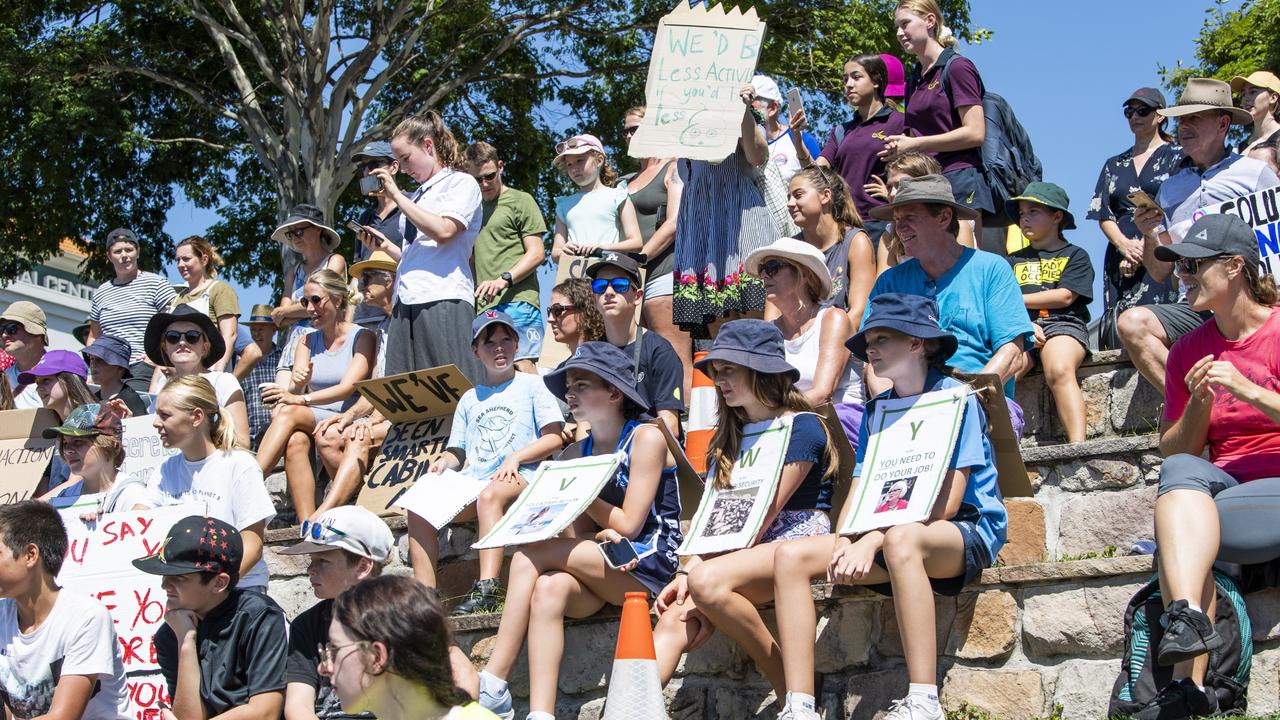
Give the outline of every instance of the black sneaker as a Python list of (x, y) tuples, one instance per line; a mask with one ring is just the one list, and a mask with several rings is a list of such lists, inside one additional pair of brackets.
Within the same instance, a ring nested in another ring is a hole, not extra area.
[(476, 614), (487, 614), (500, 613), (504, 607), (505, 597), (505, 592), (499, 579), (475, 580), (471, 589), (460, 604), (451, 612), (451, 616), (458, 616)]
[(1216, 695), (1213, 691), (1203, 692), (1189, 679), (1185, 678), (1168, 684), (1147, 706), (1132, 714), (1132, 720), (1181, 720), (1193, 718), (1217, 716), (1220, 714)]
[(1160, 666), (1171, 666), (1223, 647), (1224, 641), (1204, 612), (1189, 608), (1187, 601), (1179, 600), (1170, 604), (1166, 611), (1164, 632), (1158, 646), (1157, 659)]

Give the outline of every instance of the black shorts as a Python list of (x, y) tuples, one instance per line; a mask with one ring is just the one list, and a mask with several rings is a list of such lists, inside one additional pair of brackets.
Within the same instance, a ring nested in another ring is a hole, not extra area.
[(1194, 311), (1185, 301), (1170, 304), (1158, 304), (1142, 306), (1151, 311), (1160, 322), (1169, 340), (1170, 347), (1181, 337), (1195, 329), (1212, 317), (1212, 313), (1207, 311), (1202, 313)]
[(1088, 330), (1086, 325), (1081, 321), (1075, 318), (1053, 318), (1033, 321), (1043, 329), (1046, 340), (1059, 336), (1068, 336), (1079, 342), (1088, 353)]
[[(959, 529), (963, 537), (965, 567), (964, 574), (950, 578), (929, 578), (934, 594), (951, 597), (958, 595), (965, 586), (976, 580), (983, 570), (992, 565), (992, 560), (976, 528), (977, 511), (965, 506), (950, 522)], [(866, 586), (881, 595), (893, 596), (891, 582)], [(874, 561), (878, 566), (887, 570), (887, 566), (882, 552), (877, 552)]]
[(956, 202), (972, 210), (995, 214), (994, 202), (983, 172), (977, 168), (961, 168), (945, 173), (944, 177), (951, 183), (954, 198)]

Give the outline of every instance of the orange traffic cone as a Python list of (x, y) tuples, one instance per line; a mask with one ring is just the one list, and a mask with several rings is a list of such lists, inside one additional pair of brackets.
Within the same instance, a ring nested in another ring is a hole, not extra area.
[(628, 592), (625, 596), (614, 663), (610, 679), (603, 720), (651, 720), (667, 718), (658, 669), (646, 592)]
[[(705, 373), (695, 369), (693, 376), (686, 431), (685, 451), (690, 463), (697, 472), (704, 475), (707, 471), (707, 458), (710, 444), (717, 422), (717, 410), (716, 393), (714, 383)], [(695, 363), (705, 357), (707, 352), (699, 352), (694, 355)]]

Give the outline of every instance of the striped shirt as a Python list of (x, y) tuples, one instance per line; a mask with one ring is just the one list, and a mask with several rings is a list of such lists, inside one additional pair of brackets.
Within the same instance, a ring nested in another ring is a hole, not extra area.
[(144, 337), (147, 324), (154, 315), (167, 310), (176, 296), (175, 291), (165, 278), (153, 273), (142, 271), (127, 284), (118, 284), (113, 280), (102, 283), (93, 293), (89, 318), (91, 322), (97, 322), (102, 334), (115, 335), (127, 341), (131, 348), (130, 363), (141, 362), (145, 356)]

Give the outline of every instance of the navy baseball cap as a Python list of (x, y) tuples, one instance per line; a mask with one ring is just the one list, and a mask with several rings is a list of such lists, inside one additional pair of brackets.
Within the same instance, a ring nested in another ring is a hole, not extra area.
[(1241, 256), (1249, 263), (1257, 266), (1260, 262), (1258, 240), (1254, 230), (1239, 216), (1228, 214), (1206, 214), (1192, 224), (1181, 242), (1157, 247), (1154, 252), (1157, 259), (1166, 262), (1174, 262), (1181, 258), (1205, 258), (1221, 256)]
[(607, 267), (614, 267), (624, 272), (636, 281), (640, 281), (640, 264), (628, 254), (610, 251), (601, 254), (599, 260), (589, 266), (586, 271), (587, 276), (594, 279), (601, 269)]
[(358, 162), (363, 159), (374, 158), (393, 160), (395, 159), (390, 143), (385, 141), (375, 141), (367, 144), (359, 151), (354, 153), (352, 157), (353, 161)]
[(863, 362), (867, 361), (866, 351), (867, 345), (866, 334), (869, 330), (882, 328), (894, 330), (910, 336), (922, 339), (936, 339), (942, 342), (938, 360), (947, 360), (959, 346), (956, 336), (947, 332), (940, 327), (935, 306), (931, 299), (923, 296), (901, 293), (884, 293), (870, 298), (869, 305), (870, 311), (860, 331), (844, 343), (854, 356)]
[(472, 344), (474, 344), (484, 329), (490, 325), (497, 323), (506, 324), (518, 338), (519, 334), (513, 320), (510, 316), (503, 312), (495, 310), (488, 310), (480, 313), (472, 322)]
[(789, 375), (793, 382), (799, 379), (800, 371), (786, 361), (784, 342), (781, 332), (773, 323), (755, 319), (741, 319), (728, 322), (721, 326), (707, 355), (695, 364), (695, 368), (709, 373), (711, 362), (717, 360), (734, 363), (751, 369), (758, 373)]
[(95, 357), (110, 365), (125, 368), (127, 372), (132, 354), (130, 342), (115, 335), (100, 335), (93, 344), (82, 349), (81, 353), (88, 363), (88, 357)]
[(591, 341), (580, 344), (572, 356), (556, 369), (544, 377), (544, 382), (550, 391), (558, 398), (565, 400), (567, 373), (569, 369), (577, 369), (593, 373), (618, 390), (647, 414), (651, 413), (650, 403), (639, 390), (634, 376), (632, 359), (621, 349), (607, 342)]

